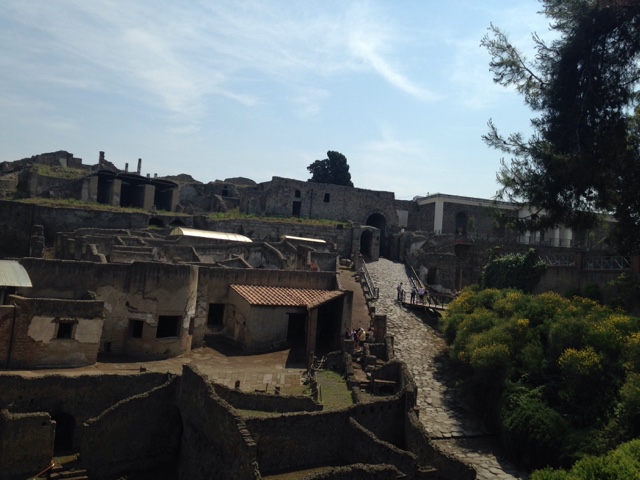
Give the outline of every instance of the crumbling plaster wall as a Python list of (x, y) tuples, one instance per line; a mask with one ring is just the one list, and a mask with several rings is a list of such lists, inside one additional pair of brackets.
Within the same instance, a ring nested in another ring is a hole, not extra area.
[[(195, 314), (198, 282), (198, 268), (190, 265), (178, 265), (144, 262), (129, 264), (101, 264), (86, 262), (24, 258), (20, 261), (32, 278), (33, 288), (28, 290), (28, 294), (43, 297), (76, 299), (91, 296), (105, 304), (105, 322), (102, 338), (103, 344), (109, 342), (107, 349), (116, 353), (125, 353), (154, 358), (174, 356), (190, 351), (192, 339), (189, 330), (190, 323)], [(164, 338), (156, 338), (159, 316), (181, 316), (177, 335)], [(130, 338), (129, 320), (140, 320), (144, 322), (143, 338)]]
[[(45, 367), (66, 366), (64, 367), (90, 365), (96, 362), (103, 325), (103, 303), (98, 301), (80, 301), (24, 298), (16, 295), (11, 295), (8, 300), (13, 306), (13, 311), (0, 316), (0, 323), (4, 325), (1, 330), (7, 334), (0, 342), (0, 356), (2, 364), (13, 368)], [(70, 322), (72, 326), (72, 338), (56, 338), (60, 322)]]

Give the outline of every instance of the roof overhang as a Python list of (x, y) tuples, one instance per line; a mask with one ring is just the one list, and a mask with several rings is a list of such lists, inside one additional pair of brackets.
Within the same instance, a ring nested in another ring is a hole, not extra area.
[(219, 232), (204, 230), (193, 229), (184, 227), (175, 227), (169, 234), (169, 236), (181, 236), (194, 237), (206, 239), (223, 240), (234, 242), (240, 242), (249, 243), (253, 241), (249, 238), (239, 234), (223, 232)]
[(0, 260), (0, 287), (33, 287), (29, 276), (25, 268), (21, 264), (16, 261), (8, 260)]

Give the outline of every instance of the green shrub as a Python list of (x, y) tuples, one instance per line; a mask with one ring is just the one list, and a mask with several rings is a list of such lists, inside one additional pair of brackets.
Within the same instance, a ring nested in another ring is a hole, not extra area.
[(618, 447), (604, 456), (588, 456), (577, 462), (569, 471), (561, 470), (554, 470), (550, 468), (533, 472), (530, 480), (636, 480), (640, 478), (640, 440), (633, 440)]
[(567, 423), (559, 413), (547, 405), (543, 398), (541, 386), (533, 389), (521, 384), (510, 385), (505, 392), (500, 409), (500, 416), (502, 424), (502, 433), (503, 443), (513, 456), (520, 459), (529, 467), (538, 468), (546, 465), (558, 463), (558, 452), (561, 451), (562, 443), (568, 429)]
[[(542, 465), (544, 460), (556, 466), (608, 450), (640, 433), (640, 320), (609, 309), (590, 299), (576, 297), (570, 300), (551, 293), (534, 296), (510, 289), (470, 289), (451, 305), (441, 322), (451, 357), (455, 360), (462, 378), (459, 384), (486, 419), (492, 419), (503, 433), (504, 444), (513, 454), (523, 458), (532, 465)], [(556, 444), (553, 435), (562, 440), (561, 449)], [(513, 391), (512, 384), (519, 385), (522, 389)]]
[(496, 288), (500, 289), (513, 288), (526, 292), (531, 292), (537, 284), (547, 268), (546, 264), (538, 258), (534, 250), (530, 249), (526, 254), (522, 254), (512, 253), (493, 258), (485, 267), (482, 274), (482, 288)]

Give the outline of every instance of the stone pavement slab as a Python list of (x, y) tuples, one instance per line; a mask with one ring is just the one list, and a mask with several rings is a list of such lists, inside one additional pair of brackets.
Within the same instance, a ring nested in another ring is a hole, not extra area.
[(376, 262), (367, 263), (367, 267), (372, 278), (380, 292), (379, 298), (375, 304), (377, 313), (387, 315), (388, 333), (394, 336), (394, 349), (398, 358), (408, 366), (418, 387), (417, 403), (420, 410), (420, 419), (432, 440), (442, 448), (463, 459), (477, 470), (477, 479), (486, 480), (501, 480), (528, 479), (528, 473), (520, 472), (513, 466), (496, 455), (497, 448), (494, 439), (481, 422), (473, 418), (464, 407), (458, 402), (455, 394), (454, 379), (447, 376), (444, 367), (446, 344), (433, 328), (397, 301), (397, 286), (401, 281), (407, 290), (409, 281), (404, 264), (382, 258)]

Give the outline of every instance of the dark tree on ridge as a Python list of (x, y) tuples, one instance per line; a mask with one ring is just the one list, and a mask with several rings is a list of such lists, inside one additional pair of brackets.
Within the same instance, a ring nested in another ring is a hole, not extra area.
[(611, 214), (616, 220), (610, 239), (623, 252), (640, 253), (640, 197), (637, 193), (640, 176), (640, 91), (640, 2), (633, 0), (542, 0), (543, 13), (551, 19), (551, 27), (559, 36), (548, 44), (533, 34), (536, 56), (530, 63), (500, 29), (492, 25), (481, 43), (489, 52), (492, 58), (490, 65), (496, 83), (516, 89), (537, 116), (531, 120), (534, 134), (527, 140), (518, 132), (504, 137), (489, 120), (489, 133), (482, 138), (488, 145), (501, 151), (511, 159), (504, 160), (497, 176), (502, 187), (498, 194), (500, 198), (531, 205), (534, 212), (530, 217), (519, 220), (519, 230), (542, 230), (562, 223), (575, 228), (591, 228), (600, 214)]
[(327, 151), (327, 159), (315, 161), (306, 168), (313, 176), (308, 180), (311, 182), (333, 184), (353, 187), (349, 170), (349, 166), (346, 157), (341, 153), (334, 151)]

